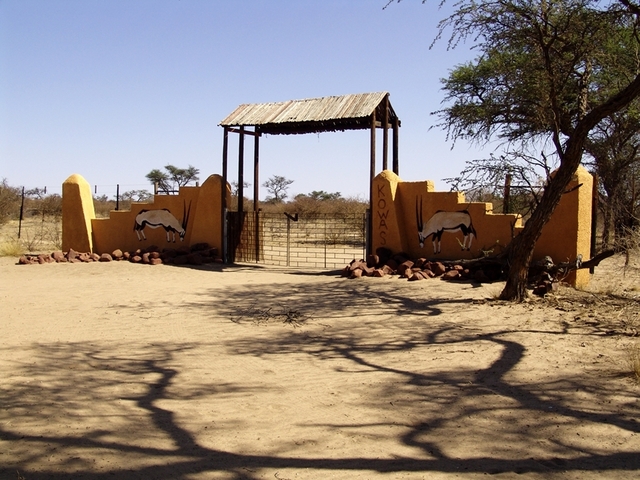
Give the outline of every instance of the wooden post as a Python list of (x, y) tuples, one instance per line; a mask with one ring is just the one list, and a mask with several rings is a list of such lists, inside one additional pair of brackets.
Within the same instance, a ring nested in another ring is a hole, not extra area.
[(25, 192), (25, 188), (23, 185), (22, 189), (21, 198), (21, 204), (20, 209), (19, 220), (18, 239), (22, 238), (21, 237), (21, 227), (23, 218), (24, 208)]
[(399, 149), (398, 145), (399, 137), (399, 120), (396, 116), (393, 121), (393, 172), (397, 175), (399, 175)]
[(375, 176), (376, 164), (376, 116), (375, 109), (371, 115), (370, 149), (370, 180), (369, 187), (370, 191), (369, 200), (369, 211), (370, 211), (368, 224), (367, 247), (367, 254), (371, 254), (372, 239), (373, 205), (373, 180)]
[(241, 218), (244, 209), (243, 203), (244, 191), (244, 145), (245, 131), (244, 133), (245, 126), (240, 126), (239, 141), (238, 166), (238, 205), (237, 210)]
[(227, 204), (227, 194), (228, 172), (228, 141), (229, 129), (225, 126), (223, 129), (222, 174), (221, 199), (221, 208), (220, 217), (222, 236), (221, 240), (222, 242), (222, 257), (224, 262), (228, 263), (228, 246), (227, 223), (226, 212), (228, 207)]
[(384, 104), (383, 111), (383, 162), (382, 169), (387, 171), (388, 167), (388, 147), (389, 113), (389, 95), (387, 94), (384, 99), (383, 104)]
[(259, 136), (258, 129), (259, 128), (255, 127), (254, 146), (254, 177), (253, 200), (253, 212), (258, 211), (259, 199)]
[(511, 174), (506, 174), (505, 180), (503, 200), (503, 214), (506, 214), (510, 213), (510, 190), (512, 177)]
[(259, 138), (260, 134), (257, 125), (254, 130), (254, 185), (253, 194), (254, 200), (253, 205), (255, 232), (255, 258), (257, 263), (259, 261), (260, 245), (260, 238), (259, 234), (260, 230), (259, 221)]
[(227, 201), (226, 190), (226, 186), (228, 182), (228, 139), (229, 131), (228, 127), (224, 127), (223, 139), (222, 160), (222, 194), (221, 203), (223, 215), (224, 215), (224, 212), (227, 208), (226, 199)]

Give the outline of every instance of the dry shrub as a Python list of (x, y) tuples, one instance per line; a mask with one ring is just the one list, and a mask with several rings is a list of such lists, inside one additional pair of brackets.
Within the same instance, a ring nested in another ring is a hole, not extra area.
[(640, 253), (640, 229), (625, 228), (623, 237), (619, 242), (618, 246), (625, 256), (625, 267), (629, 266), (631, 262), (631, 258), (633, 257), (637, 258)]
[(31, 253), (35, 252), (44, 253), (62, 249), (62, 226), (61, 217), (57, 216), (46, 216), (44, 217), (32, 217), (24, 219), (19, 227), (19, 220), (13, 220), (3, 225), (0, 229), (0, 255), (5, 256), (19, 256), (25, 253)]
[(0, 243), (0, 257), (18, 257), (25, 253), (25, 249), (21, 242), (17, 240), (7, 240)]
[(20, 191), (17, 187), (13, 187), (9, 185), (6, 178), (0, 182), (0, 225), (5, 223), (11, 219), (18, 218), (20, 209), (20, 201), (21, 195)]
[(627, 357), (628, 367), (629, 371), (637, 383), (640, 383), (640, 344), (636, 343), (628, 348), (627, 353)]
[(332, 214), (341, 215), (364, 214), (368, 207), (368, 203), (357, 197), (330, 199), (325, 200), (301, 195), (289, 202), (269, 203), (261, 203), (262, 210), (267, 213), (298, 213), (304, 215)]
[(94, 208), (95, 214), (97, 218), (107, 218), (110, 216), (110, 212), (116, 208), (116, 204), (115, 200), (109, 200), (106, 195), (104, 196), (94, 198)]

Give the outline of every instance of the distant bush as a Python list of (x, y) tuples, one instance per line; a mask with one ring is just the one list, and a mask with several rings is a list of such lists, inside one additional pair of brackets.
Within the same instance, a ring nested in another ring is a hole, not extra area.
[(111, 211), (116, 209), (116, 201), (109, 199), (107, 195), (102, 195), (93, 199), (94, 203), (94, 207), (95, 213), (97, 218), (105, 218), (109, 217)]
[(365, 214), (369, 203), (359, 198), (332, 198), (326, 199), (305, 195), (299, 195), (289, 202), (273, 203), (261, 203), (260, 206), (263, 211), (267, 213), (297, 213), (306, 215), (329, 214), (341, 215), (350, 214)]
[(0, 224), (5, 224), (8, 220), (19, 218), (21, 196), (21, 192), (20, 188), (10, 186), (6, 178), (3, 178), (0, 184)]

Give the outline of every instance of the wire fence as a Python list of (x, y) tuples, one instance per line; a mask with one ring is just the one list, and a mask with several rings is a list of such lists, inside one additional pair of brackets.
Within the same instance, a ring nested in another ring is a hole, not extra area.
[(365, 258), (366, 250), (366, 215), (362, 213), (356, 214), (300, 214), (260, 213), (257, 230), (255, 214), (251, 212), (244, 214), (242, 231), (231, 233), (239, 236), (238, 246), (234, 253), (234, 261), (245, 262), (254, 262), (279, 266), (328, 269), (342, 268), (353, 259)]

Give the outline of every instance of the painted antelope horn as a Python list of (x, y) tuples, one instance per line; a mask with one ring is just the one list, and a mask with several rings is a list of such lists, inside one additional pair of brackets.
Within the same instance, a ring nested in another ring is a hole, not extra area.
[(191, 200), (188, 209), (186, 207), (186, 202), (184, 203), (183, 208), (183, 218), (182, 227), (185, 231), (187, 226), (189, 217), (190, 216)]
[(420, 203), (418, 207), (418, 199), (416, 196), (416, 220), (417, 226), (419, 231), (422, 231), (423, 227), (422, 210), (422, 197), (420, 197)]

